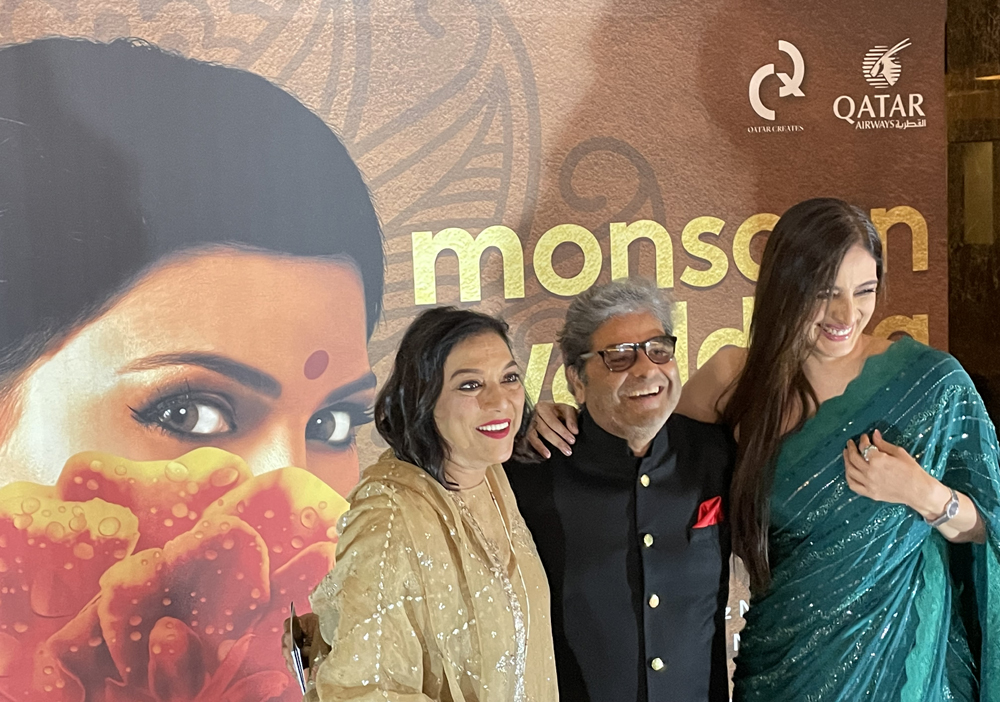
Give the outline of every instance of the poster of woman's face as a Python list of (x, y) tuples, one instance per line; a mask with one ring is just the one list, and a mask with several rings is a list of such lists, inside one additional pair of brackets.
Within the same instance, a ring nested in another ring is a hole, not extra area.
[(0, 158), (9, 165), (0, 176), (0, 417), (0, 511), (4, 517), (0, 556), (0, 685), (7, 695), (25, 689), (96, 700), (108, 684), (121, 699), (191, 699), (207, 690), (223, 693), (243, 675), (257, 675), (256, 687), (279, 693), (288, 683), (269, 633), (332, 565), (336, 522), (359, 475), (356, 428), (369, 422), (376, 382), (365, 346), (380, 309), (383, 271), (382, 234), (362, 176), (336, 135), (295, 97), (256, 75), (167, 53), (142, 42), (47, 39), (0, 50)]

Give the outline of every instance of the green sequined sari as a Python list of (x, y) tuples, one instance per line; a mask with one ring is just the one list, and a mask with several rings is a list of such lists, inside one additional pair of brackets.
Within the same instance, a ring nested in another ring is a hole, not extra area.
[[(1000, 700), (1000, 475), (996, 432), (968, 375), (951, 356), (905, 338), (871, 359), (843, 395), (825, 402), (799, 432), (785, 439), (778, 459), (773, 489), (770, 546), (773, 583), (752, 598), (737, 660), (734, 699), (740, 702), (833, 701), (863, 700), (912, 702)], [(842, 454), (846, 441), (878, 428), (890, 443), (902, 446), (939, 480), (974, 499), (989, 532), (986, 545), (952, 545), (908, 507), (873, 501), (852, 492), (846, 484)]]

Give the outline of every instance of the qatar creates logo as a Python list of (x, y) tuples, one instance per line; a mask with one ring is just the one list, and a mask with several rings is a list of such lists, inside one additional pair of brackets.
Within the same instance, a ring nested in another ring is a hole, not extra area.
[(786, 97), (791, 96), (804, 97), (804, 94), (800, 88), (805, 72), (804, 60), (797, 47), (787, 41), (779, 40), (778, 49), (786, 54), (791, 58), (793, 65), (793, 73), (791, 77), (786, 73), (775, 73), (775, 67), (773, 63), (762, 66), (753, 75), (749, 84), (749, 100), (755, 112), (761, 117), (771, 121), (775, 121), (775, 112), (763, 104), (760, 95), (761, 84), (766, 76), (775, 75), (781, 80), (782, 85), (779, 89), (778, 97)]
[(911, 45), (910, 39), (906, 38), (892, 47), (882, 46), (877, 46), (868, 51), (863, 61), (863, 73), (868, 83), (877, 88), (885, 88), (895, 85), (901, 73), (901, 66), (897, 53)]

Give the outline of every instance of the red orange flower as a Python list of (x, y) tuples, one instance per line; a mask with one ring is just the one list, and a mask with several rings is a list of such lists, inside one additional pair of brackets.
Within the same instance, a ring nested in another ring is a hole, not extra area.
[(201, 448), (172, 461), (139, 463), (97, 453), (80, 454), (69, 461), (55, 487), (16, 482), (0, 490), (0, 695), (11, 700), (67, 702), (263, 702), (270, 699), (297, 700), (280, 654), (280, 628), (292, 599), (305, 612), (308, 593), (333, 565), (336, 538), (335, 523), (348, 504), (327, 485), (303, 469), (289, 468), (254, 477), (240, 458), (213, 448)]

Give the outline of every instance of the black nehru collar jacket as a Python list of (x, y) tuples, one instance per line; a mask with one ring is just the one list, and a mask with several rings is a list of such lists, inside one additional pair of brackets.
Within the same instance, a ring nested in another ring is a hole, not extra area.
[(728, 523), (728, 490), (736, 450), (728, 429), (676, 415), (670, 417), (643, 458), (634, 457), (625, 441), (599, 427), (584, 409), (579, 416), (580, 431), (570, 458), (553, 449), (551, 458), (538, 464), (509, 463), (505, 466), (520, 510), (532, 534), (548, 576), (552, 597), (552, 620), (560, 697), (567, 702), (728, 702), (725, 609), (728, 597), (730, 541)]

